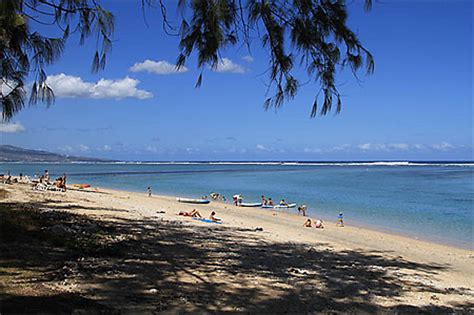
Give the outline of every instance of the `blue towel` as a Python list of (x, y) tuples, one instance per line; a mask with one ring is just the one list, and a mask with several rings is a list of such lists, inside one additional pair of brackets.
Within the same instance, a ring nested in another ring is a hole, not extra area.
[(203, 218), (193, 218), (194, 220), (198, 220), (202, 222), (210, 223), (221, 224), (221, 222), (218, 222), (211, 220)]

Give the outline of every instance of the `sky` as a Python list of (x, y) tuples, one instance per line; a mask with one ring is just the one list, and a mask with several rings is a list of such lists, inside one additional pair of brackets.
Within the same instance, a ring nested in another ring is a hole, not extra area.
[(106, 9), (114, 13), (116, 20), (113, 48), (108, 55), (106, 69), (96, 74), (90, 72), (94, 48), (94, 39), (80, 47), (77, 38), (71, 37), (60, 60), (47, 68), (48, 82), (57, 94), (55, 104), (49, 107), (43, 104), (25, 108), (9, 122), (0, 124), (0, 143), (35, 149), (41, 149), (64, 154), (127, 160), (167, 161), (190, 160), (473, 160), (473, 27), (473, 5), (471, 1), (375, 1), (371, 12), (364, 12), (362, 2), (355, 1), (349, 5), (349, 24), (375, 58), (375, 73), (369, 77), (360, 72), (359, 81), (346, 71), (337, 76), (338, 88), (344, 96), (341, 114), (310, 118), (311, 105), (319, 89), (318, 85), (310, 83), (303, 86), (295, 99), (286, 103), (278, 110), (265, 110), (262, 105), (267, 96), (268, 73), (268, 54), (255, 39), (250, 50), (240, 44), (222, 51), (222, 61), (216, 70), (204, 68), (202, 86), (196, 90), (195, 84), (200, 72), (194, 57), (190, 58), (183, 69), (177, 73), (174, 67), (179, 51), (177, 38), (163, 34), (159, 9), (146, 9), (146, 24), (138, 1), (102, 1)]

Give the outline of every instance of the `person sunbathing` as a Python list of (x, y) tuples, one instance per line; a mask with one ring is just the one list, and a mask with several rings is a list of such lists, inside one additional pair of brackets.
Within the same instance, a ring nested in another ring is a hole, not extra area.
[(324, 228), (323, 223), (323, 221), (319, 219), (317, 219), (314, 226), (316, 228), (322, 229)]
[(216, 212), (215, 214), (214, 210), (209, 217), (209, 219), (215, 222), (219, 222), (223, 220), (222, 219), (215, 217)]
[(201, 214), (195, 209), (191, 210), (193, 211), (188, 212), (184, 211), (180, 211), (178, 214), (178, 215), (192, 217), (197, 217), (202, 218)]
[(312, 227), (312, 224), (311, 219), (307, 219), (305, 223), (304, 222), (303, 227)]

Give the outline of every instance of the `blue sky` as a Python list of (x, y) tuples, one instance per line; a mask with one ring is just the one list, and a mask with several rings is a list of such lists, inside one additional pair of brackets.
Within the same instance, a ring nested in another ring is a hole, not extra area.
[(50, 82), (56, 86), (56, 103), (48, 108), (42, 104), (24, 109), (7, 124), (0, 124), (1, 143), (35, 149), (43, 149), (66, 154), (133, 160), (375, 160), (379, 159), (412, 160), (469, 160), (473, 159), (472, 86), (473, 9), (471, 1), (391, 1), (375, 2), (371, 12), (365, 14), (362, 2), (356, 1), (349, 6), (349, 22), (367, 48), (373, 53), (376, 63), (374, 75), (367, 77), (361, 74), (362, 83), (357, 82), (348, 72), (338, 76), (339, 89), (345, 97), (341, 114), (310, 119), (309, 114), (318, 86), (310, 84), (303, 87), (296, 98), (277, 111), (263, 109), (266, 92), (268, 57), (257, 41), (250, 52), (242, 45), (222, 52), (225, 61), (217, 72), (205, 69), (202, 88), (194, 88), (199, 71), (193, 58), (186, 63), (187, 71), (176, 73), (166, 65), (175, 63), (178, 52), (177, 38), (163, 34), (159, 10), (148, 10), (146, 27), (138, 1), (105, 1), (105, 6), (116, 15), (116, 29), (112, 51), (108, 56), (106, 70), (92, 75), (90, 68), (93, 52), (93, 42), (80, 47), (76, 38), (71, 38), (60, 61), (47, 68)]

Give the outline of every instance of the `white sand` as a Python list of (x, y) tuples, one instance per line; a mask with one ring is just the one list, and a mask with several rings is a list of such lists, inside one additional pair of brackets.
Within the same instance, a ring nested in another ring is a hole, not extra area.
[[(191, 270), (175, 272), (173, 283), (181, 289), (191, 282), (197, 287), (203, 285), (218, 288), (224, 295), (217, 295), (204, 308), (198, 302), (187, 299), (182, 305), (172, 301), (164, 302), (163, 310), (182, 311), (271, 311), (305, 312), (309, 309), (324, 311), (333, 310), (376, 311), (433, 311), (472, 310), (474, 281), (473, 272), (473, 251), (418, 240), (353, 226), (347, 221), (344, 228), (336, 227), (335, 222), (325, 222), (325, 229), (302, 228), (305, 218), (294, 214), (277, 211), (237, 207), (230, 204), (215, 202), (205, 205), (179, 204), (174, 197), (162, 196), (149, 197), (145, 194), (105, 189), (69, 190), (65, 193), (55, 192), (36, 192), (23, 185), (0, 185), (10, 193), (5, 202), (48, 201), (53, 209), (55, 204), (69, 212), (83, 214), (101, 220), (122, 222), (126, 219), (136, 222), (147, 220), (161, 224), (176, 224), (185, 232), (197, 236), (182, 242), (190, 247), (185, 250), (182, 244), (173, 250), (175, 256), (187, 255), (200, 246), (221, 251), (220, 261), (224, 264), (243, 251), (237, 247), (245, 248), (253, 246), (255, 253), (248, 256), (238, 264), (241, 276), (232, 273), (232, 268), (217, 271), (201, 264)], [(189, 211), (196, 208), (205, 218), (214, 210), (222, 220), (222, 225), (206, 223), (176, 215), (180, 210)], [(82, 280), (77, 282), (77, 291), (86, 297), (92, 287), (99, 291), (102, 286)], [(247, 304), (239, 302), (238, 295), (243, 296), (251, 288), (254, 295), (247, 297)], [(215, 241), (201, 238), (208, 228)], [(118, 296), (115, 301), (107, 300), (110, 305), (121, 306), (122, 301)], [(172, 246), (173, 238), (163, 243)], [(222, 249), (235, 247), (228, 252)], [(264, 230), (256, 232), (256, 227)], [(281, 302), (274, 301), (278, 296)]]

